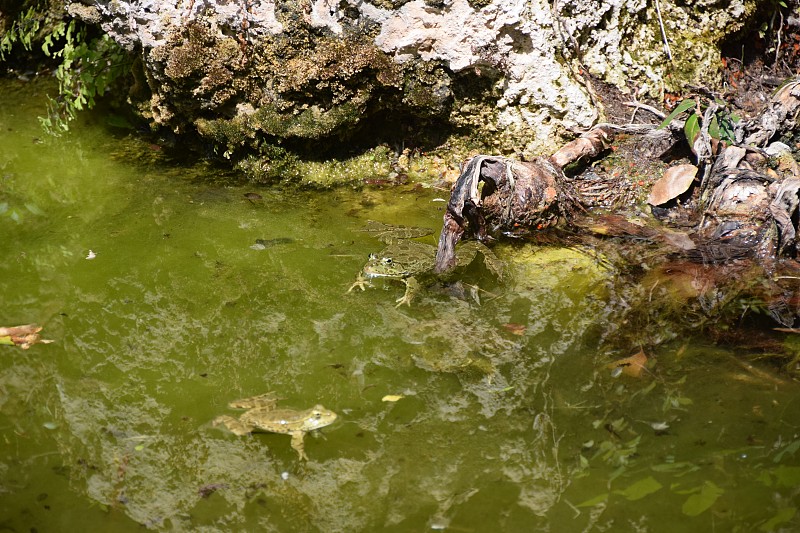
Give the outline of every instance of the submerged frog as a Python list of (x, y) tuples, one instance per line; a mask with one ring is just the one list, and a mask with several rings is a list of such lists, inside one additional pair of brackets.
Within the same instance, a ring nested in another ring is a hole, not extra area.
[(230, 408), (249, 409), (237, 419), (227, 415), (218, 416), (213, 422), (214, 427), (222, 423), (233, 433), (240, 436), (256, 431), (261, 431), (291, 435), (291, 446), (298, 452), (300, 460), (308, 460), (304, 447), (303, 439), (307, 432), (332, 424), (337, 418), (337, 414), (319, 404), (307, 410), (276, 409), (277, 400), (271, 392), (261, 395), (234, 401), (229, 403)]
[(364, 291), (370, 279), (379, 278), (401, 280), (407, 286), (404, 295), (396, 300), (398, 307), (403, 304), (409, 305), (419, 288), (419, 283), (415, 277), (433, 270), (436, 249), (432, 246), (412, 241), (401, 241), (390, 245), (377, 254), (370, 254), (368, 261), (359, 274), (357, 279), (350, 288), (348, 293), (357, 287)]
[[(405, 294), (396, 300), (398, 306), (405, 304), (409, 306), (420, 285), (417, 277), (432, 275), (435, 262), (436, 249), (434, 246), (407, 239), (427, 235), (433, 232), (424, 228), (394, 227), (371, 221), (366, 230), (389, 245), (377, 254), (370, 254), (369, 259), (348, 291), (350, 292), (357, 287), (364, 291), (372, 278), (379, 278), (401, 280), (406, 286)], [(458, 248), (456, 255), (459, 266), (465, 266), (472, 262), (478, 252), (483, 253), (485, 265), (500, 278), (502, 267), (496, 256), (486, 246), (470, 240)]]

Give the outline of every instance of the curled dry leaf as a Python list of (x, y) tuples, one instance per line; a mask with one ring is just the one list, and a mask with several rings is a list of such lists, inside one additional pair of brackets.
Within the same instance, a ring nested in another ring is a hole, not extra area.
[(52, 340), (41, 339), (39, 333), (43, 327), (32, 324), (9, 327), (0, 327), (0, 344), (13, 345), (19, 346), (23, 349), (28, 349), (34, 344), (40, 343), (47, 344), (52, 343)]
[(643, 350), (640, 350), (639, 352), (629, 357), (621, 359), (607, 365), (609, 369), (634, 377), (639, 377), (644, 369), (648, 359)]
[(664, 174), (653, 186), (648, 198), (648, 203), (652, 205), (661, 205), (677, 197), (687, 191), (694, 179), (698, 171), (696, 166), (689, 164), (683, 164), (670, 167)]
[(387, 395), (382, 398), (383, 403), (384, 402), (396, 402), (405, 397), (402, 395)]
[(520, 336), (524, 334), (526, 330), (526, 326), (522, 324), (514, 323), (508, 323), (503, 325), (503, 328), (512, 334)]

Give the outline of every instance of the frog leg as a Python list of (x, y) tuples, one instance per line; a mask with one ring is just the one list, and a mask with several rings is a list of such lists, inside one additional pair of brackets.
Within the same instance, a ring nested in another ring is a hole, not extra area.
[(366, 290), (366, 286), (369, 285), (369, 280), (360, 273), (359, 274), (356, 280), (347, 291), (348, 293), (352, 291), (357, 287), (361, 289), (362, 291)]
[(419, 290), (419, 282), (415, 278), (412, 277), (401, 280), (406, 284), (406, 289), (404, 295), (396, 300), (398, 302), (396, 307), (400, 307), (403, 303), (410, 307), (411, 302), (414, 296)]
[(309, 460), (304, 450), (304, 438), (305, 432), (301, 431), (290, 431), (291, 439), (291, 447), (297, 451), (299, 455), (300, 460)]
[(250, 433), (253, 428), (245, 425), (240, 421), (228, 415), (222, 415), (216, 418), (211, 424), (215, 427), (221, 424), (225, 425), (227, 429), (236, 435), (241, 436)]

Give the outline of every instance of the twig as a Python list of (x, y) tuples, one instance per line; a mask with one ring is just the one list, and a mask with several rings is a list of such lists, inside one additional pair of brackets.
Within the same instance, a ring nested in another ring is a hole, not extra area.
[(623, 102), (623, 105), (630, 107), (633, 107), (638, 109), (642, 109), (648, 111), (653, 114), (657, 117), (663, 120), (667, 115), (656, 108), (648, 105), (637, 102)]
[(655, 0), (655, 4), (656, 10), (665, 50), (669, 60), (672, 61), (672, 56), (670, 47), (667, 38), (663, 21), (661, 14), (659, 0)]
[(782, 28), (784, 20), (782, 12), (778, 9), (780, 16), (780, 24), (777, 30), (777, 42), (775, 60), (775, 68), (777, 72), (777, 69), (781, 44), (781, 36)]
[(597, 130), (605, 128), (618, 132), (636, 134), (646, 133), (652, 130), (657, 129), (657, 125), (649, 124), (634, 124), (618, 125), (611, 123), (599, 123), (589, 128), (569, 128), (573, 133), (584, 134), (593, 130)]

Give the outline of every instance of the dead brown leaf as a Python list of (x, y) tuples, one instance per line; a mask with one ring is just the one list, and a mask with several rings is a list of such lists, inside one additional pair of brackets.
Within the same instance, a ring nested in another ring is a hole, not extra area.
[(38, 343), (48, 344), (54, 342), (51, 340), (41, 339), (39, 333), (43, 328), (34, 324), (25, 325), (10, 327), (0, 327), (0, 344), (15, 345), (25, 350)]
[(522, 324), (514, 323), (508, 323), (503, 325), (503, 328), (512, 334), (520, 336), (524, 335), (526, 330), (526, 326)]
[(687, 191), (693, 182), (698, 170), (696, 166), (689, 164), (684, 164), (671, 167), (667, 169), (663, 176), (654, 184), (648, 198), (648, 203), (652, 205), (661, 205), (677, 197)]
[(613, 370), (620, 369), (621, 373), (633, 377), (640, 377), (642, 372), (645, 368), (648, 359), (642, 348), (642, 350), (637, 353), (629, 357), (618, 360), (607, 365), (609, 369)]

